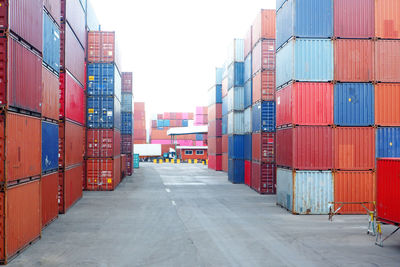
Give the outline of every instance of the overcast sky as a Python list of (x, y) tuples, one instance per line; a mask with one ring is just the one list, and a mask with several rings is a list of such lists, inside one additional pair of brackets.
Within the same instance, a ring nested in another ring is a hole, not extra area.
[(103, 29), (116, 31), (122, 60), (122, 71), (133, 71), (134, 101), (144, 101), (146, 105), (146, 116), (148, 121), (152, 113), (169, 112), (195, 112), (195, 106), (207, 105), (207, 90), (213, 85), (215, 78), (215, 67), (222, 65), (227, 56), (227, 48), (234, 38), (243, 38), (261, 8), (275, 8), (275, 0), (204, 0), (200, 1), (182, 0), (91, 0)]

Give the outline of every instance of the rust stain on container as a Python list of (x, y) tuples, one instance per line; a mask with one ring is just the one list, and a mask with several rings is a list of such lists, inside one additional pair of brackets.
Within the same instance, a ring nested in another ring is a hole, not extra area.
[(400, 84), (396, 83), (391, 84), (379, 83), (375, 85), (375, 124), (379, 126), (400, 126)]

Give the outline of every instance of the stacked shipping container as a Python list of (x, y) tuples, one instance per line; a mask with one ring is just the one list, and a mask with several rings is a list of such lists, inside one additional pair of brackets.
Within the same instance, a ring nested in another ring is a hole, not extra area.
[(146, 130), (145, 109), (145, 103), (143, 102), (135, 102), (134, 105), (134, 116), (133, 125), (134, 125), (133, 129), (134, 133), (133, 132), (134, 138), (134, 144), (146, 144)]
[[(197, 108), (196, 106), (196, 111), (195, 115), (194, 126), (197, 126), (208, 125), (208, 107), (198, 106)], [(207, 142), (208, 136), (207, 134), (196, 134), (195, 141), (195, 146), (207, 146)]]
[[(122, 133), (121, 136), (121, 155), (122, 153), (121, 162), (122, 168), (121, 173), (124, 173), (130, 177), (133, 173), (133, 133)], [(122, 93), (121, 92), (122, 97), (121, 110), (122, 112), (133, 113), (133, 97), (132, 82), (132, 78), (133, 74), (130, 72), (122, 72), (122, 83), (121, 87)]]

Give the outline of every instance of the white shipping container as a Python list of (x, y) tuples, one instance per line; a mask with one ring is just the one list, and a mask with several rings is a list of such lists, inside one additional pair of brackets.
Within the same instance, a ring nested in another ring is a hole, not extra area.
[(233, 41), (228, 48), (228, 55), (226, 63), (226, 66), (229, 66), (231, 63), (236, 62), (244, 62), (244, 39), (234, 39)]
[(252, 107), (248, 107), (250, 108), (245, 109), (244, 114), (244, 132), (247, 133), (251, 133), (252, 131)]
[(134, 144), (134, 152), (135, 154), (139, 154), (139, 156), (161, 156), (161, 144)]
[(228, 114), (228, 134), (231, 135), (231, 134), (242, 135), (245, 133), (244, 128), (244, 111), (233, 111)]
[(233, 111), (243, 111), (244, 109), (244, 87), (232, 87), (228, 92), (228, 112)]

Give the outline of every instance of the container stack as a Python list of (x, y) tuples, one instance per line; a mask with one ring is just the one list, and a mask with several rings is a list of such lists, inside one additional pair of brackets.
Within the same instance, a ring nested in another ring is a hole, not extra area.
[(78, 200), (82, 197), (82, 189), (84, 173), (85, 133), (85, 93), (84, 89), (85, 81), (85, 60), (86, 34), (85, 8), (80, 1), (73, 1), (61, 1), (60, 64), (60, 75), (59, 84), (60, 88), (59, 137), (59, 212), (64, 213)]
[(227, 78), (227, 87), (228, 91), (225, 97), (227, 104), (227, 108), (228, 112), (227, 116), (228, 152), (228, 179), (233, 183), (244, 183), (244, 136), (245, 132), (244, 125), (244, 39), (235, 39), (232, 44), (228, 52), (228, 58), (226, 66)]
[(143, 102), (135, 102), (134, 105), (134, 116), (133, 125), (134, 125), (133, 129), (134, 133), (133, 132), (134, 138), (134, 144), (146, 144), (146, 128), (145, 107), (145, 103)]
[[(198, 106), (200, 107), (196, 107), (196, 111), (194, 123), (194, 126), (197, 126), (208, 125), (208, 107)], [(196, 134), (194, 145), (197, 146), (207, 146), (208, 136), (207, 134)]]
[(276, 15), (274, 10), (261, 10), (254, 22), (251, 28), (251, 34), (247, 43), (252, 49), (247, 58), (245, 73), (249, 79), (246, 83), (245, 90), (245, 103), (249, 105), (245, 111), (245, 126), (246, 131), (245, 140), (245, 180), (253, 189), (262, 194), (276, 194), (276, 159), (275, 155), (276, 121), (275, 82), (275, 19)]
[[(121, 176), (121, 86), (121, 75), (119, 71), (119, 61), (116, 46), (115, 32), (95, 31), (89, 31), (88, 36), (87, 93), (87, 136), (86, 169), (86, 189), (92, 191), (104, 191), (114, 190), (120, 182)], [(123, 134), (128, 134), (123, 127)]]
[(244, 165), (244, 182), (247, 186), (251, 187), (252, 165), (252, 104), (253, 102), (252, 97), (253, 93), (252, 90), (253, 86), (252, 71), (252, 27), (251, 25), (248, 31), (244, 40), (244, 54), (245, 58), (244, 63), (244, 106), (245, 110), (244, 114), (245, 142), (244, 146), (245, 146), (244, 156), (245, 160)]
[(222, 171), (222, 94), (221, 90), (222, 84), (222, 76), (223, 68), (216, 68), (216, 78), (215, 85), (211, 87), (208, 91), (208, 104), (209, 102), (208, 111), (208, 168), (218, 171)]
[(227, 73), (226, 64), (222, 67), (222, 81), (221, 85), (222, 103), (222, 125), (221, 129), (222, 133), (222, 171), (227, 172), (228, 172), (228, 96), (227, 98), (228, 90), (228, 77)]
[[(126, 172), (121, 172), (129, 176), (133, 175), (133, 133), (129, 134), (128, 132), (127, 134), (121, 133), (121, 162), (122, 168)], [(121, 106), (121, 111), (123, 115), (124, 112), (131, 113), (133, 112), (133, 91), (132, 82), (133, 76), (132, 72), (123, 72), (122, 75), (121, 95), (122, 99)]]

